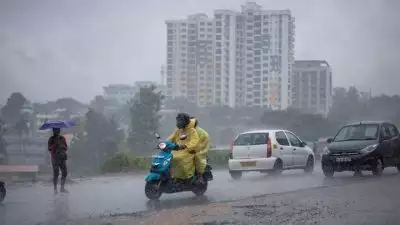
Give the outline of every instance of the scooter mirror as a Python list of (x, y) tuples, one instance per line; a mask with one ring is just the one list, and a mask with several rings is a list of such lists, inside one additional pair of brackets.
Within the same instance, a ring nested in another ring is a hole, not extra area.
[(158, 133), (154, 133), (155, 137), (158, 139), (160, 139), (161, 138), (159, 134)]

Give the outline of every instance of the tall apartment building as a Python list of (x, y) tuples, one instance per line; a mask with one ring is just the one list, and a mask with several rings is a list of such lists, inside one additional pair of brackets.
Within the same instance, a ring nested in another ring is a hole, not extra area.
[(327, 116), (332, 105), (332, 71), (327, 61), (311, 60), (309, 61), (295, 61), (293, 69), (293, 85), (292, 89), (293, 107), (299, 109), (304, 112), (319, 114)]
[(290, 77), (294, 56), (294, 20), (289, 10), (263, 10), (261, 6), (255, 3), (249, 2), (242, 6), (241, 12), (226, 10), (215, 10), (213, 20), (202, 14), (191, 16), (184, 20), (167, 21), (167, 96), (172, 97), (183, 96), (200, 106), (219, 105), (226, 105), (231, 107), (250, 106), (270, 107), (274, 109), (285, 109), (291, 104)]
[(167, 97), (174, 97), (184, 96), (190, 101), (196, 103), (200, 106), (212, 105), (214, 76), (213, 49), (214, 32), (213, 19), (208, 18), (205, 14), (190, 15), (186, 20), (172, 20), (166, 21), (167, 25), (167, 77), (166, 81), (167, 87)]

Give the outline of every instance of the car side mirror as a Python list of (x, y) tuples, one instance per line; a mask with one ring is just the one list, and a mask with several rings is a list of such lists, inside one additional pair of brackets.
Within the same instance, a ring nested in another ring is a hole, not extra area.
[(154, 133), (154, 136), (158, 139), (160, 139), (161, 138), (159, 134), (158, 133)]
[(303, 147), (307, 146), (307, 143), (303, 142), (301, 142), (300, 146)]
[(327, 143), (332, 143), (333, 142), (333, 138), (328, 138), (327, 141)]

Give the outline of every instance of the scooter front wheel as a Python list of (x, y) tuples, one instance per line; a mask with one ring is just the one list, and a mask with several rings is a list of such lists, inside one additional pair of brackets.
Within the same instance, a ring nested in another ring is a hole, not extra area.
[(145, 193), (146, 197), (150, 199), (151, 200), (155, 200), (159, 199), (162, 194), (162, 193), (159, 187), (158, 182), (154, 182), (155, 181), (151, 182), (146, 182), (145, 187)]
[(3, 202), (4, 198), (5, 200), (6, 194), (6, 188), (4, 183), (2, 182), (0, 182), (0, 203)]

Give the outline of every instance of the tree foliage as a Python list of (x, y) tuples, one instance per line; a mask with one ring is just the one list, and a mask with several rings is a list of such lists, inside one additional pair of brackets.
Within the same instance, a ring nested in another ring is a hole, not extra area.
[(5, 127), (4, 129), (5, 124), (3, 120), (0, 117), (0, 164), (6, 164), (7, 162), (7, 152), (6, 150), (7, 144), (3, 136), (5, 131)]
[(160, 116), (159, 114), (161, 103), (164, 98), (160, 92), (156, 92), (156, 86), (151, 86), (149, 87), (142, 87), (131, 102), (131, 125), (129, 137), (129, 143), (133, 151), (138, 152), (148, 151), (148, 149), (153, 142), (154, 144), (154, 132), (158, 132)]
[(102, 163), (107, 159), (113, 156), (118, 150), (120, 144), (124, 137), (122, 132), (118, 130), (118, 126), (114, 119), (108, 119), (102, 114), (91, 109), (86, 113), (85, 131), (78, 134), (71, 147), (71, 152), (72, 156), (80, 168), (84, 166), (99, 169)]
[(22, 107), (27, 101), (27, 100), (20, 92), (16, 92), (11, 94), (11, 95), (8, 99), (6, 104), (1, 110), (1, 115), (4, 120), (7, 124), (14, 125), (20, 120), (20, 111)]
[(43, 113), (51, 113), (58, 109), (66, 109), (66, 111), (70, 113), (74, 113), (82, 111), (82, 110), (87, 108), (88, 107), (84, 104), (72, 98), (61, 98), (54, 101), (50, 101), (45, 103), (34, 103), (33, 106), (35, 110), (35, 111)]

